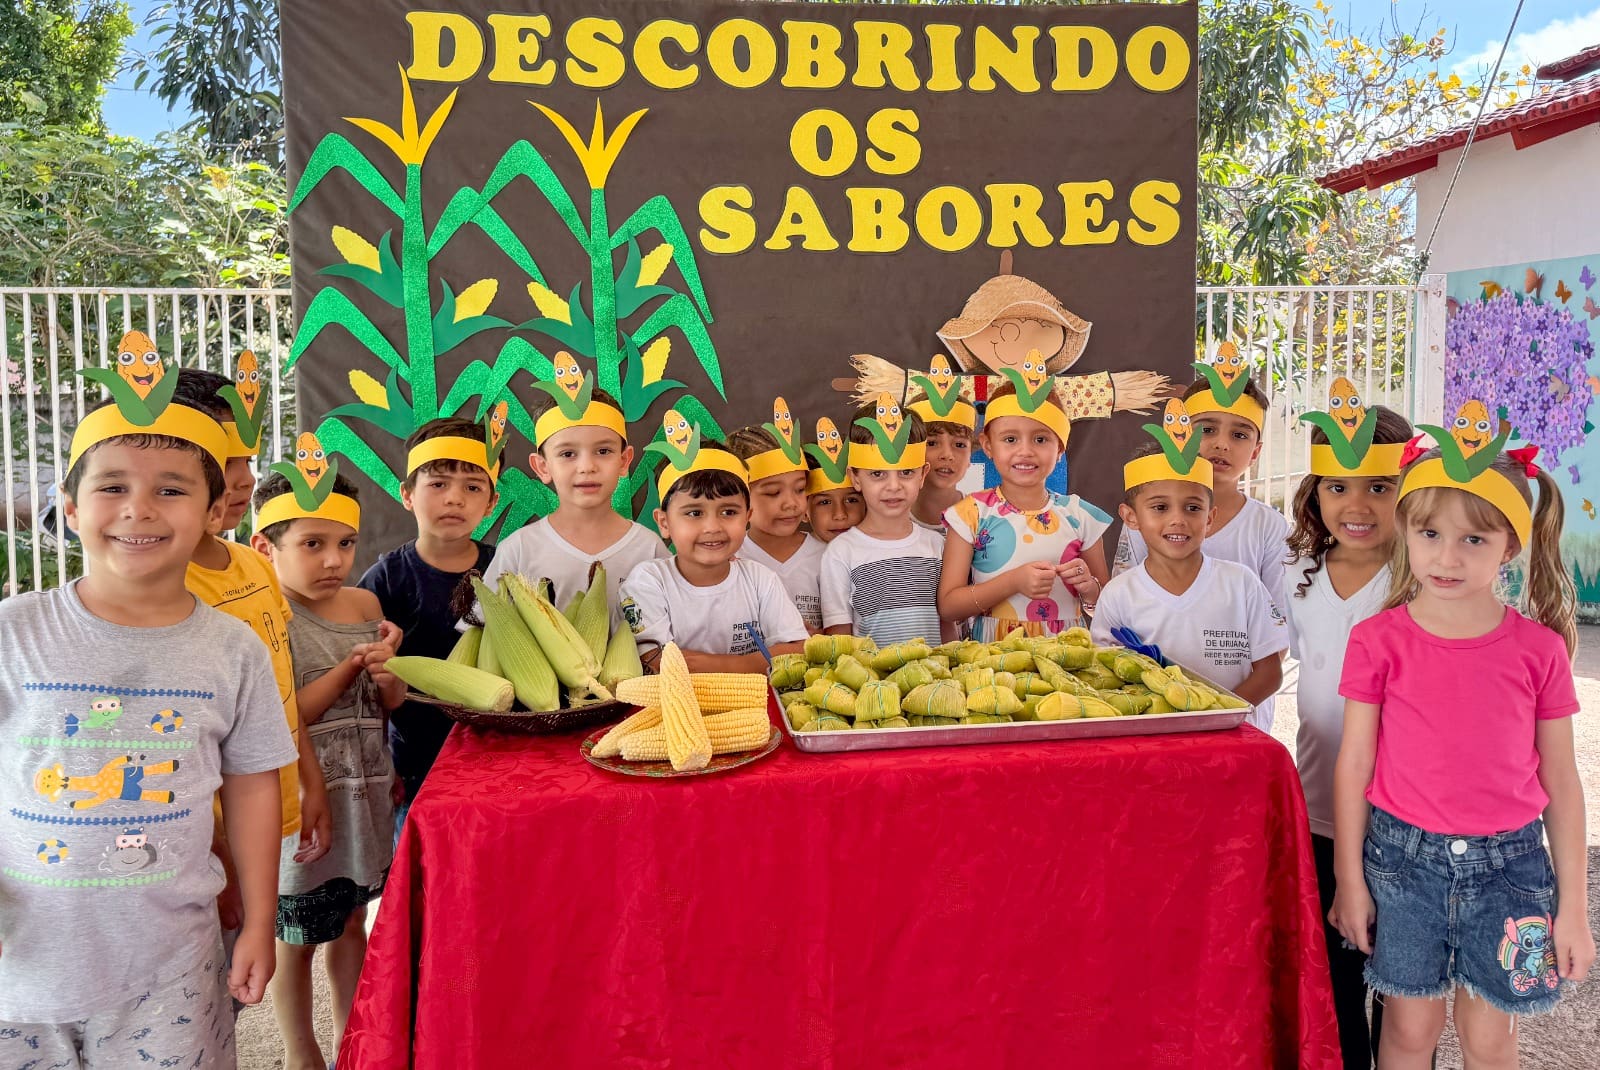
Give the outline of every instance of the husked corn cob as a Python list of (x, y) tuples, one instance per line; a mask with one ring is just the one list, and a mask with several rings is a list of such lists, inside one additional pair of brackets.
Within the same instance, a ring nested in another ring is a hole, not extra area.
[(474, 576), (472, 583), (486, 622), (486, 635), (492, 644), (493, 653), (522, 703), (532, 711), (549, 711), (559, 708), (559, 691), (556, 675), (540, 648), (511, 605)]
[(505, 712), (511, 709), (514, 690), (510, 682), (474, 667), (439, 659), (412, 656), (400, 657), (389, 658), (389, 670), (411, 687), (441, 700), (474, 709)]
[(572, 622), (577, 632), (589, 648), (596, 662), (603, 664), (607, 655), (610, 615), (607, 593), (607, 579), (604, 565), (594, 565), (589, 587)]
[[(702, 718), (713, 755), (751, 750), (764, 744), (770, 737), (770, 724), (765, 706), (710, 715)], [(620, 755), (625, 761), (659, 761), (669, 759), (665, 724), (631, 733), (620, 741)]]
[(620, 754), (620, 742), (626, 737), (639, 731), (656, 727), (662, 724), (662, 709), (658, 706), (649, 706), (641, 709), (630, 715), (611, 729), (597, 741), (591, 753), (596, 757), (613, 757)]
[(474, 626), (464, 630), (445, 659), (453, 663), (477, 667), (483, 632), (483, 627)]
[(608, 643), (598, 679), (608, 688), (613, 688), (622, 681), (642, 676), (644, 671), (635, 640), (627, 621), (620, 622)]
[(497, 676), (503, 675), (498, 657), (495, 653), (491, 639), (486, 628), (480, 638), (478, 651), (476, 659), (476, 667)]
[(602, 701), (611, 701), (612, 694), (598, 679), (600, 662), (572, 624), (546, 600), (540, 597), (518, 575), (507, 573), (512, 604), (546, 656), (557, 677), (568, 687), (570, 695), (591, 695)]
[[(767, 680), (761, 674), (731, 673), (694, 673), (689, 676), (694, 696), (702, 711), (707, 714), (727, 712), (766, 704)], [(618, 700), (641, 706), (661, 705), (663, 675), (637, 677), (617, 684), (616, 695)]]
[(700, 769), (706, 766), (712, 756), (711, 742), (701, 709), (696, 699), (685, 659), (675, 643), (668, 643), (661, 651), (661, 703), (665, 744), (665, 755), (675, 770)]

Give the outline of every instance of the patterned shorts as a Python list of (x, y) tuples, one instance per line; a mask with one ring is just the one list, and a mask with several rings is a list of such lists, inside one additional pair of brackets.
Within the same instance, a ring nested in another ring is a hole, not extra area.
[(236, 1062), (232, 1000), (227, 987), (227, 967), (220, 943), (195, 970), (169, 985), (147, 992), (117, 1008), (79, 1021), (54, 1024), (0, 1023), (0, 1070), (61, 1067), (88, 1070), (127, 1070), (132, 1067), (169, 1067), (184, 1070), (234, 1070)]
[(1505, 1013), (1527, 1015), (1548, 1012), (1558, 1003), (1564, 982), (1558, 977), (1551, 928), (1555, 899), (1554, 873), (1543, 841), (1543, 823), (1538, 819), (1515, 831), (1487, 836), (1452, 836), (1428, 833), (1374, 806), (1364, 847), (1364, 871), (1378, 914), (1373, 954), (1366, 967), (1366, 980), (1374, 990), (1397, 997), (1443, 997), (1458, 985)]
[(296, 945), (312, 945), (332, 942), (342, 935), (347, 921), (355, 910), (381, 894), (382, 884), (367, 889), (346, 878), (335, 878), (306, 893), (278, 896), (275, 932), (277, 940)]

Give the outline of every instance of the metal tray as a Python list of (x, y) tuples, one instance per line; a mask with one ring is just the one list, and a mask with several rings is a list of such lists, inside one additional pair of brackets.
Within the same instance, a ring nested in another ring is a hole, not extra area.
[[(1239, 726), (1254, 710), (1246, 706), (1234, 709), (1049, 721), (1022, 721), (1003, 723), (794, 733), (784, 712), (778, 715), (783, 730), (799, 750), (811, 753), (823, 753), (1065, 739), (1091, 739), (1226, 730)], [(1229, 691), (1183, 666), (1184, 673), (1221, 692)], [(771, 700), (781, 706), (774, 693)]]

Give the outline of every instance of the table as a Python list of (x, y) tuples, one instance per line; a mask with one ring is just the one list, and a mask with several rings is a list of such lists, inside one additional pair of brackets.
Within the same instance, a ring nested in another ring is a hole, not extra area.
[(1303, 798), (1289, 753), (1250, 726), (1221, 733), (808, 756), (786, 744), (770, 758), (727, 774), (672, 781), (630, 779), (592, 768), (577, 753), (582, 733), (530, 738), (456, 728), (410, 812), (370, 942), (340, 1069), (558, 1067), (964, 1068), (1335, 1068), (1340, 1066)]

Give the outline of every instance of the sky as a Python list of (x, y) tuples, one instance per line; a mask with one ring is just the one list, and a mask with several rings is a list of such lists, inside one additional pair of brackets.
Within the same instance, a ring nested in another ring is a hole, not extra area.
[[(1444, 27), (1454, 48), (1442, 65), (1467, 80), (1481, 79), (1495, 60), (1516, 4), (1513, 0), (1440, 0), (1431, 4), (1422, 0), (1329, 0), (1336, 16), (1362, 31), (1397, 22), (1402, 30), (1412, 31), (1421, 23), (1424, 34)], [(1526, 0), (1503, 67), (1512, 72), (1528, 61), (1536, 65), (1569, 55), (1589, 45), (1600, 43), (1600, 0)], [(171, 112), (150, 91), (133, 89), (133, 73), (125, 71), (108, 90), (103, 111), (113, 133), (149, 138), (182, 124), (189, 116), (183, 112)], [(144, 18), (165, 0), (131, 0), (130, 6), (137, 31), (126, 46), (130, 56), (151, 47)]]

